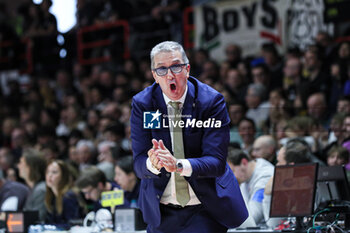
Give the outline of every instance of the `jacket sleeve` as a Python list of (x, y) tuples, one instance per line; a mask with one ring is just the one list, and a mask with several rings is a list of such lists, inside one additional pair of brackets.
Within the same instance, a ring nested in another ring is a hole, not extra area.
[(40, 183), (40, 186), (36, 187), (31, 196), (32, 198), (29, 200), (27, 199), (25, 207), (26, 207), (25, 210), (38, 210), (39, 212), (39, 219), (44, 221), (45, 220), (46, 212), (45, 201), (44, 203), (45, 197), (46, 189), (45, 185), (41, 185)]
[(142, 106), (142, 104), (137, 101), (134, 96), (132, 106), (130, 122), (131, 132), (132, 147), (134, 162), (134, 169), (136, 174), (140, 179), (159, 178), (159, 175), (156, 175), (147, 169), (146, 162), (148, 156), (147, 154), (148, 150), (152, 148), (152, 135), (150, 129), (143, 129), (143, 112), (146, 110)]
[(192, 168), (192, 174), (190, 179), (198, 177), (216, 177), (220, 176), (225, 172), (227, 152), (227, 148), (229, 143), (229, 122), (230, 122), (228, 114), (223, 96), (221, 94), (217, 94), (212, 100), (207, 111), (207, 113), (203, 120), (212, 119), (220, 122), (220, 127), (213, 127), (205, 128), (204, 131), (201, 143), (202, 154), (196, 158), (189, 158)]

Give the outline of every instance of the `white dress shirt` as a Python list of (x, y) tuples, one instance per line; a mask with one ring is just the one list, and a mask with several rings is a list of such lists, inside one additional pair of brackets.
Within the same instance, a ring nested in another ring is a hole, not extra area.
[[(175, 178), (175, 173), (172, 171), (170, 179), (167, 185), (161, 198), (160, 203), (165, 204), (171, 204), (180, 205), (176, 199)], [(183, 171), (179, 175), (184, 176), (190, 177), (192, 173), (192, 167), (190, 163), (187, 159), (180, 159), (183, 165)], [(189, 189), (190, 199), (187, 205), (197, 205), (201, 203), (195, 194), (191, 186), (188, 183)], [(168, 102), (174, 101), (170, 99), (163, 93), (164, 100), (167, 105), (168, 114), (169, 120), (173, 120), (175, 112), (173, 108)], [(153, 167), (151, 163), (149, 157), (146, 162), (147, 168), (153, 173), (157, 175), (160, 173), (157, 169)], [(185, 91), (182, 97), (175, 102), (181, 102), (180, 107), (181, 109), (185, 101), (186, 96), (188, 88), (187, 85)], [(171, 139), (172, 149), (174, 151), (173, 135), (172, 133), (173, 129), (173, 125), (169, 121), (169, 127)]]

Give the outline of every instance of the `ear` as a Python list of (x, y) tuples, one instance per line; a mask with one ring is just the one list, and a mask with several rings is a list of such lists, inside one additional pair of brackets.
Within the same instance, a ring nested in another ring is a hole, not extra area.
[(104, 190), (105, 186), (102, 182), (98, 182), (97, 188), (100, 190)]
[(241, 165), (242, 165), (246, 166), (249, 162), (246, 158), (243, 158), (241, 161)]
[(190, 64), (187, 64), (186, 68), (187, 74), (187, 79), (189, 77), (190, 71)]

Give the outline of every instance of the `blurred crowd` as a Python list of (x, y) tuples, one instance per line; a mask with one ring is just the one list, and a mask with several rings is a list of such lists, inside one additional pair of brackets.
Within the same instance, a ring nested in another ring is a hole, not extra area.
[[(50, 177), (55, 169), (61, 170), (61, 175), (69, 185), (52, 191), (45, 202), (49, 212), (55, 210), (62, 214), (62, 207), (52, 208), (53, 197), (60, 198), (65, 192), (70, 205), (82, 206), (79, 198), (72, 201), (70, 192), (79, 194), (73, 191), (73, 184), (87, 168), (98, 167), (105, 178), (85, 186), (80, 183), (80, 197), (86, 200), (91, 199), (91, 189), (100, 182), (109, 189), (115, 186), (105, 185), (107, 180), (122, 186), (123, 182), (117, 175), (115, 166), (123, 159), (132, 156), (129, 124), (132, 96), (154, 82), (149, 59), (131, 59), (122, 60), (117, 69), (109, 64), (99, 64), (84, 66), (75, 61), (67, 68), (58, 69), (52, 74), (41, 72), (30, 75), (30, 81), (24, 87), (15, 79), (9, 81), (6, 85), (7, 92), (0, 93), (0, 168), (6, 180), (25, 184), (29, 189), (33, 188), (33, 182), (45, 181), (45, 176), (28, 182), (22, 170), (21, 160), (26, 153), (35, 154), (45, 159), (49, 165), (46, 169), (46, 190), (56, 187)], [(281, 55), (273, 43), (263, 44), (260, 52), (254, 56), (244, 57), (240, 46), (233, 41), (225, 48), (225, 60), (219, 64), (205, 49), (187, 50), (191, 68), (190, 74), (213, 87), (224, 95), (231, 120), (230, 140), (232, 149), (241, 149), (249, 159), (263, 158), (275, 166), (277, 162), (277, 154), (280, 147), (286, 145), (290, 139), (299, 138), (306, 142), (310, 150), (312, 160), (328, 166), (347, 164), (349, 170), (350, 130), (350, 42), (335, 43), (331, 36), (325, 32), (319, 32), (315, 38), (314, 43), (304, 51), (291, 47)], [(77, 27), (119, 19), (131, 20), (143, 15), (150, 16), (166, 25), (172, 24), (174, 30), (170, 32), (169, 40), (181, 41), (182, 35), (176, 24), (181, 22), (182, 1), (122, 1), (78, 0)], [(1, 34), (18, 38), (23, 36), (34, 37), (44, 35), (57, 35), (57, 25), (55, 17), (48, 11), (51, 1), (43, 0), (39, 6), (29, 1), (20, 7), (11, 25), (1, 17)], [(70, 176), (63, 177), (68, 168)], [(46, 55), (42, 54), (39, 58), (44, 60)], [(4, 28), (13, 34), (6, 34)], [(78, 211), (75, 216), (70, 217), (79, 217)], [(45, 70), (45, 64), (41, 70)]]

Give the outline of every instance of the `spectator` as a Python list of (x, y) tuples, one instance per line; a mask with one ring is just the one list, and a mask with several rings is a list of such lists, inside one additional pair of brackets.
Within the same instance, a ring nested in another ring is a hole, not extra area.
[(12, 131), (16, 128), (17, 124), (16, 120), (14, 118), (6, 117), (2, 122), (2, 129), (0, 133), (1, 146), (6, 147), (11, 147), (11, 135)]
[(71, 93), (76, 93), (76, 90), (71, 79), (71, 76), (69, 72), (65, 70), (58, 70), (56, 73), (56, 84), (55, 89), (56, 93), (56, 101), (57, 99), (58, 103), (63, 104), (64, 97), (68, 94)]
[(261, 53), (264, 59), (264, 60), (270, 71), (270, 85), (269, 87), (271, 90), (277, 88), (282, 87), (282, 80), (283, 74), (282, 70), (283, 64), (281, 59), (278, 53), (277, 49), (273, 43), (267, 43), (263, 44), (261, 49)]
[(340, 98), (337, 103), (337, 112), (339, 113), (350, 114), (350, 96), (345, 96), (341, 98)]
[(24, 129), (18, 127), (13, 130), (11, 134), (11, 145), (12, 151), (10, 152), (14, 155), (14, 159), (15, 163), (17, 163), (22, 155), (23, 148), (24, 149), (27, 145), (27, 138)]
[(253, 81), (253, 83), (257, 84), (257, 83), (261, 84), (265, 87), (267, 91), (269, 91), (271, 90), (271, 86), (270, 73), (269, 68), (263, 63), (258, 63), (253, 66), (251, 70)]
[(56, 144), (56, 142), (51, 142), (43, 146), (42, 150), (41, 150), (45, 159), (49, 162), (52, 160), (59, 159), (59, 153), (58, 148)]
[(336, 106), (339, 99), (342, 98), (343, 94), (344, 85), (343, 85), (345, 77), (341, 77), (343, 76), (341, 73), (340, 63), (338, 62), (334, 62), (331, 64), (330, 71), (331, 82), (330, 93), (330, 97), (328, 101), (327, 99), (328, 104), (330, 107), (331, 113), (334, 113), (336, 110)]
[(269, 116), (262, 126), (262, 128), (263, 132), (268, 133), (274, 135), (277, 124), (282, 121), (289, 119), (293, 113), (293, 109), (290, 102), (287, 100), (282, 89), (275, 89), (270, 92), (269, 97), (269, 102), (270, 106), (269, 111)]
[(315, 93), (311, 95), (310, 95), (307, 100), (307, 111), (309, 116), (316, 120), (317, 119), (325, 129), (328, 129), (329, 123), (329, 117), (327, 109), (327, 104), (325, 95), (322, 93)]
[(242, 50), (240, 46), (235, 44), (230, 44), (228, 45), (227, 45), (225, 50), (226, 60), (230, 65), (230, 67), (234, 68), (238, 68), (237, 67), (242, 58)]
[(77, 195), (71, 190), (72, 185), (69, 168), (63, 161), (58, 160), (54, 160), (49, 163), (46, 169), (46, 187), (45, 204), (48, 213), (46, 217), (46, 223), (51, 224), (59, 224), (67, 226), (69, 225), (70, 220), (78, 219), (82, 217), (81, 212), (81, 208), (78, 199)]
[(327, 165), (330, 166), (344, 165), (348, 163), (349, 161), (349, 151), (345, 148), (341, 146), (333, 146), (329, 151), (327, 155)]
[(10, 170), (13, 166), (14, 168), (14, 159), (12, 154), (10, 148), (5, 147), (1, 147), (0, 150), (0, 169), (3, 173), (3, 174), (7, 179), (9, 168)]
[(277, 145), (273, 137), (269, 135), (262, 135), (255, 139), (252, 150), (251, 155), (252, 158), (254, 159), (258, 158), (262, 158), (268, 161), (273, 164), (276, 164), (277, 160), (276, 159), (276, 153)]
[(249, 215), (254, 219), (255, 224), (260, 224), (258, 223), (264, 222), (264, 210), (262, 204), (264, 197), (264, 192), (265, 186), (268, 181), (273, 175), (273, 165), (264, 159), (260, 158), (254, 160), (250, 160), (246, 154), (242, 151), (238, 149), (232, 149), (228, 155), (227, 160), (240, 185), (241, 192), (248, 208)]
[(204, 62), (203, 66), (203, 70), (201, 74), (200, 79), (207, 83), (212, 84), (219, 80), (220, 76), (219, 69), (217, 63), (213, 60), (208, 60)]
[(342, 143), (342, 146), (346, 148), (350, 151), (350, 115), (347, 115), (344, 117), (343, 126), (342, 125), (344, 132), (344, 139)]
[(109, 180), (113, 180), (115, 175), (114, 174), (114, 165), (115, 161), (112, 152), (113, 147), (117, 147), (115, 142), (107, 141), (103, 141), (98, 144), (98, 152), (99, 154), (97, 158), (98, 162), (97, 167), (98, 168), (102, 171), (103, 171), (108, 181)]
[(82, 170), (92, 165), (96, 159), (95, 155), (96, 151), (95, 152), (95, 147), (92, 141), (82, 139), (77, 143), (76, 147), (78, 155), (79, 166), (79, 170), (83, 171)]
[(110, 125), (108, 125), (104, 131), (104, 138), (109, 141), (115, 142), (116, 144), (120, 145), (125, 136), (125, 125), (122, 123), (118, 121)]
[(130, 207), (138, 207), (137, 202), (139, 194), (140, 184), (140, 182), (135, 173), (133, 167), (133, 160), (132, 156), (126, 156), (117, 161), (115, 168), (115, 175), (114, 179), (117, 184), (125, 191), (124, 196), (130, 204)]
[[(277, 158), (277, 166), (288, 165), (292, 165), (302, 163), (306, 163), (311, 162), (310, 157), (310, 152), (308, 151), (306, 143), (300, 140), (290, 140), (287, 144), (280, 148)], [(264, 198), (262, 203), (264, 211), (264, 218), (268, 226), (274, 227), (282, 220), (279, 218), (269, 218), (271, 198), (273, 179), (273, 175), (266, 184), (264, 191)]]
[(81, 131), (86, 127), (86, 123), (81, 119), (80, 114), (80, 107), (77, 105), (69, 105), (61, 111), (61, 120), (60, 124), (56, 127), (56, 134), (57, 136), (61, 136), (63, 135), (68, 136), (72, 130), (77, 129)]
[(301, 87), (304, 78), (302, 76), (302, 65), (300, 59), (300, 58), (293, 56), (288, 58), (287, 57), (283, 71), (284, 71), (283, 88), (283, 90), (287, 93), (287, 97), (290, 101), (294, 101), (297, 95), (300, 95)]
[(112, 99), (112, 95), (114, 87), (113, 84), (113, 73), (109, 70), (105, 69), (100, 72), (100, 73), (98, 81), (98, 87), (102, 96), (102, 99)]
[(321, 158), (326, 162), (327, 159), (326, 156), (331, 148), (334, 146), (341, 146), (344, 140), (345, 134), (344, 135), (343, 125), (344, 119), (346, 115), (342, 113), (337, 113), (332, 117), (330, 126), (330, 130), (328, 138), (328, 142), (324, 149), (323, 149), (321, 154), (318, 156)]
[(306, 79), (302, 86), (301, 94), (302, 102), (306, 103), (307, 99), (310, 95), (314, 93), (319, 92), (325, 93), (326, 98), (330, 97), (329, 96), (330, 80), (327, 72), (322, 70), (322, 66), (321, 53), (317, 47), (312, 46), (307, 49), (304, 55), (305, 62), (304, 67), (304, 75)]
[(316, 36), (315, 39), (316, 44), (320, 47), (324, 55), (325, 65), (329, 66), (332, 59), (334, 59), (335, 55), (335, 47), (333, 43), (333, 39), (329, 33), (325, 31), (319, 31)]
[(266, 89), (262, 84), (258, 83), (253, 83), (255, 84), (250, 84), (248, 87), (247, 94), (245, 99), (247, 104), (248, 109), (245, 116), (254, 120), (255, 124), (258, 128), (261, 128), (262, 124), (268, 119), (269, 114), (269, 110), (270, 104), (267, 102), (265, 102), (266, 94)]
[(239, 132), (238, 127), (239, 123), (244, 116), (245, 114), (245, 108), (243, 104), (239, 102), (232, 102), (228, 104), (228, 110), (231, 122), (229, 123), (231, 124), (230, 131), (230, 142), (236, 142), (240, 144), (242, 143), (242, 140), (239, 134)]
[[(192, 58), (191, 66), (192, 74), (195, 76), (199, 77), (202, 72), (203, 72), (203, 68), (202, 66), (205, 62), (209, 60), (209, 56), (207, 51), (203, 49), (199, 49), (194, 51), (193, 60)], [(149, 66), (150, 68), (150, 65)], [(153, 80), (153, 77), (152, 78)]]
[(241, 147), (244, 152), (248, 155), (250, 155), (255, 138), (256, 130), (255, 124), (253, 120), (249, 118), (242, 118), (239, 123), (238, 125), (238, 129), (240, 137), (241, 137), (242, 141)]
[(25, 202), (29, 194), (29, 188), (21, 183), (15, 181), (5, 180), (1, 171), (0, 174), (0, 211), (22, 211), (25, 204)]
[(45, 199), (46, 187), (45, 182), (45, 178), (46, 160), (42, 157), (38, 151), (32, 150), (26, 150), (20, 160), (19, 165), (18, 163), (19, 175), (25, 181), (30, 190), (30, 192), (26, 200), (24, 208), (25, 211), (39, 211), (39, 220), (44, 221), (46, 216)]
[[(120, 189), (120, 186), (113, 182), (107, 180), (103, 172), (96, 167), (91, 167), (81, 172), (80, 176), (78, 178), (75, 183), (76, 185), (81, 191), (84, 195), (85, 199), (93, 201), (93, 211), (96, 211), (102, 208), (101, 201), (101, 196), (102, 192), (111, 191)], [(125, 198), (124, 204), (117, 207), (120, 208), (125, 207), (129, 207), (131, 203)]]
[(237, 69), (229, 69), (225, 80), (225, 85), (226, 89), (230, 94), (233, 98), (241, 102), (244, 102), (244, 98), (246, 94), (247, 88), (247, 87), (244, 81), (243, 77), (242, 77)]
[(114, 102), (109, 102), (104, 108), (101, 112), (101, 116), (103, 117), (107, 117), (113, 120), (114, 121), (118, 121), (121, 115), (121, 111), (118, 104)]
[(279, 142), (280, 144), (284, 145), (290, 140), (296, 138), (301, 138), (307, 142), (310, 147), (314, 152), (316, 149), (316, 144), (315, 140), (311, 135), (310, 137), (312, 130), (312, 126), (314, 123), (313, 119), (309, 117), (303, 116), (297, 117), (299, 116), (295, 117), (294, 117), (288, 121), (286, 128), (286, 137), (281, 139)]

